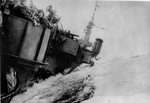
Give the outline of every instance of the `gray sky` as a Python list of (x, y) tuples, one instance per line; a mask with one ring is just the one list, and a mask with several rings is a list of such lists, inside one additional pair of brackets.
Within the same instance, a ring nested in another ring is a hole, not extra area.
[[(102, 7), (97, 10), (95, 19), (95, 23), (96, 27), (94, 27), (91, 39), (92, 42), (96, 37), (103, 38), (104, 42), (100, 56), (104, 59), (112, 59), (118, 57), (127, 57), (137, 55), (141, 55), (146, 54), (150, 52), (150, 46), (149, 48), (150, 40), (150, 11), (149, 13), (150, 7), (150, 2), (141, 2), (121, 1), (99, 1), (98, 4)], [(56, 10), (58, 15), (61, 16), (61, 21), (63, 25), (65, 30), (71, 30), (72, 33), (76, 33), (82, 37), (84, 34), (83, 30), (91, 18), (95, 3), (94, 1), (90, 0), (34, 0), (37, 2), (33, 2), (40, 8), (45, 9), (47, 5), (52, 4), (53, 8)]]

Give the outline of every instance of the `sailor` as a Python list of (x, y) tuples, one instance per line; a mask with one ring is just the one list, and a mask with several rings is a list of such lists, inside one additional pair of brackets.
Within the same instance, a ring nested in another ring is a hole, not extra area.
[(47, 8), (47, 13), (48, 11), (50, 16), (51, 15), (55, 12), (54, 11), (52, 8), (52, 5), (49, 5)]
[(49, 5), (47, 8), (47, 12), (49, 12), (48, 16), (47, 17), (50, 22), (51, 24), (52, 22), (52, 21), (55, 15), (55, 11), (52, 9), (52, 5)]
[(47, 16), (46, 18), (43, 10), (39, 10), (38, 13), (39, 16), (39, 20), (40, 24), (41, 24), (46, 27), (49, 28), (50, 24), (49, 26), (49, 22), (47, 18)]
[(60, 17), (57, 17), (56, 12), (56, 11), (52, 9), (52, 5), (49, 5), (47, 8), (47, 12), (49, 12), (48, 16), (47, 17), (50, 22), (50, 23), (54, 24), (58, 22), (60, 19)]

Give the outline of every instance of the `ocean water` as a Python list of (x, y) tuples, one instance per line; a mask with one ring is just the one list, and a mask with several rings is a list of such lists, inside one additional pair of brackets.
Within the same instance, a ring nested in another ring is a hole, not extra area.
[[(119, 58), (105, 62), (97, 61), (93, 67), (89, 67), (88, 65), (83, 65), (78, 67), (76, 71), (71, 73), (71, 74), (64, 76), (60, 74), (56, 76), (48, 78), (47, 80), (35, 85), (31, 88), (28, 89), (24, 94), (18, 95), (12, 99), (11, 103), (47, 103), (53, 99), (58, 95), (53, 95), (53, 97), (50, 96), (51, 92), (56, 90), (57, 89), (63, 89), (63, 87), (58, 86), (56, 82), (57, 82), (59, 78), (65, 78), (61, 80), (67, 81), (73, 79), (74, 81), (77, 80), (82, 77), (90, 74), (93, 80), (93, 84), (96, 88), (94, 92), (94, 96), (91, 98), (87, 100), (83, 101), (83, 103), (150, 103), (150, 84), (149, 80), (150, 76), (150, 55), (148, 54), (149, 55), (136, 56), (128, 58), (123, 58), (125, 59)], [(41, 96), (45, 96), (49, 94), (50, 95), (46, 97), (48, 98), (41, 99)]]

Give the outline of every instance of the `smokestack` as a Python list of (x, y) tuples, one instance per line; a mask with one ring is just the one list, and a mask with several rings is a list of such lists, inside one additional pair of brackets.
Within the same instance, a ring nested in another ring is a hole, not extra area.
[(92, 56), (92, 57), (96, 57), (100, 52), (102, 46), (103, 40), (99, 38), (97, 38), (92, 48), (92, 53), (93, 51)]

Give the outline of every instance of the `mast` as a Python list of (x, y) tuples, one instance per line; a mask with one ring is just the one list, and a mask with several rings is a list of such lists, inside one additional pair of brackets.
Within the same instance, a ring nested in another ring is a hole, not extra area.
[(98, 2), (96, 0), (94, 11), (92, 15), (92, 17), (85, 29), (85, 33), (84, 40), (85, 41), (89, 44), (90, 42), (89, 41), (92, 31), (92, 29), (94, 25), (95, 13), (97, 9), (98, 5)]

